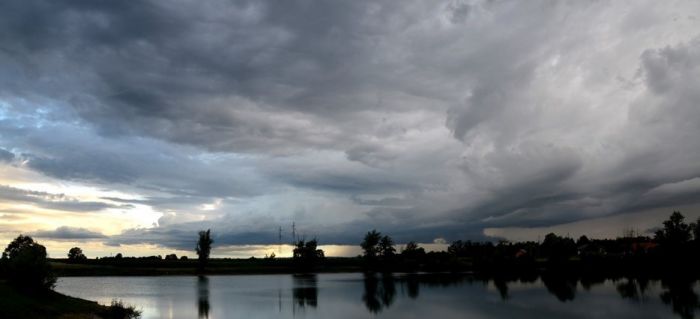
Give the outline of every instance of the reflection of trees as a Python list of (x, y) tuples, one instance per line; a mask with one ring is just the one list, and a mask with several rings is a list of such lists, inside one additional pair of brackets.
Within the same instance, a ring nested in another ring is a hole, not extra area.
[(616, 288), (618, 292), (623, 299), (628, 299), (638, 301), (643, 297), (648, 285), (648, 279), (637, 279), (629, 278), (625, 281), (617, 284)]
[(209, 284), (208, 277), (204, 276), (199, 276), (198, 279), (198, 313), (200, 319), (209, 317), (210, 306), (209, 299)]
[(553, 275), (549, 275), (545, 274), (541, 278), (544, 284), (548, 291), (556, 297), (559, 301), (564, 302), (574, 300), (577, 286), (577, 278), (568, 278), (564, 276)]
[(378, 313), (384, 308), (390, 307), (394, 300), (396, 292), (394, 277), (390, 274), (383, 274), (380, 281), (374, 273), (370, 273), (364, 275), (364, 294), (362, 298), (368, 310), (373, 313)]
[(300, 307), (304, 307), (308, 306), (313, 307), (317, 307), (318, 299), (318, 293), (317, 276), (314, 274), (308, 274), (304, 275), (293, 275), (293, 298), (295, 303)]
[(497, 278), (493, 280), (494, 285), (498, 291), (500, 296), (503, 301), (509, 299), (509, 291), (507, 283), (507, 280)]
[(419, 295), (419, 279), (417, 275), (409, 275), (405, 277), (405, 279), (407, 290), (407, 295), (412, 299), (416, 299)]
[(698, 296), (693, 290), (694, 281), (675, 278), (668, 280), (662, 280), (662, 286), (667, 290), (660, 294), (661, 300), (666, 304), (671, 306), (674, 313), (684, 319), (690, 319), (694, 318), (696, 309), (700, 308), (700, 301), (698, 300)]

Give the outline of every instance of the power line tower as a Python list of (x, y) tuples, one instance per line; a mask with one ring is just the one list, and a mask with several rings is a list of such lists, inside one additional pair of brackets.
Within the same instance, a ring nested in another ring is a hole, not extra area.
[(278, 253), (281, 257), (281, 253), (282, 237), (282, 228), (283, 227), (279, 226), (278, 233)]

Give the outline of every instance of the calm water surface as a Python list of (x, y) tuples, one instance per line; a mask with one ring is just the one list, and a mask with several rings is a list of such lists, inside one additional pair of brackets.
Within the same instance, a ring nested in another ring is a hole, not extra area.
[(190, 277), (85, 277), (60, 278), (56, 290), (65, 294), (108, 304), (114, 299), (119, 299), (142, 310), (142, 318), (409, 318), (694, 318), (696, 310), (700, 314), (696, 283), (686, 282), (670, 282), (623, 280), (587, 283), (576, 280), (538, 279), (531, 281), (486, 281), (465, 277), (426, 275), (367, 276), (362, 274), (321, 274), (317, 275), (253, 275)]

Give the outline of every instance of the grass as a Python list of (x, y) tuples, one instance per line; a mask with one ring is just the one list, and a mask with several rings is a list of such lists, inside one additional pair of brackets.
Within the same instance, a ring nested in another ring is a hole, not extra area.
[(139, 312), (132, 307), (125, 306), (119, 301), (113, 301), (111, 306), (107, 306), (101, 305), (96, 302), (81, 299), (68, 296), (52, 291), (46, 293), (41, 295), (30, 295), (19, 292), (4, 282), (0, 280), (0, 318), (9, 319), (17, 318), (58, 319), (109, 319), (138, 318)]
[[(196, 260), (175, 261), (157, 260), (129, 259), (105, 261), (101, 260), (89, 260), (79, 264), (70, 263), (63, 259), (52, 259), (51, 263), (53, 271), (60, 277), (65, 276), (148, 276), (171, 275), (198, 275), (198, 264)], [(279, 258), (274, 260), (258, 259), (210, 259), (205, 271), (206, 274), (261, 274), (292, 273), (299, 272), (290, 258)], [(331, 257), (326, 259), (322, 265), (315, 269), (316, 272), (353, 272), (362, 270), (360, 259), (354, 258), (343, 258)]]

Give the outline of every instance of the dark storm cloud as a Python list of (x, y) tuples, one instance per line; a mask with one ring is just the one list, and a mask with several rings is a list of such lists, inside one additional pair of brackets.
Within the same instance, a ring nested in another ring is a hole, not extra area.
[(103, 239), (107, 237), (101, 233), (88, 230), (89, 229), (82, 228), (65, 226), (61, 226), (53, 230), (38, 231), (33, 233), (32, 235), (40, 238), (59, 239)]
[(649, 2), (631, 6), (611, 2), (475, 1), (375, 3), (370, 1), (324, 2), (211, 1), (137, 2), (32, 0), (0, 3), (0, 159), (57, 179), (88, 183), (139, 195), (132, 198), (109, 197), (107, 202), (147, 206), (164, 214), (155, 228), (127, 230), (109, 243), (154, 243), (183, 248), (191, 246), (191, 233), (212, 226), (224, 244), (275, 243), (266, 229), (296, 219), (328, 243), (355, 243), (366, 230), (377, 228), (404, 240), (483, 238), (483, 227), (539, 227), (700, 201), (700, 117), (698, 20), (685, 17), (698, 4)]
[(99, 211), (110, 208), (120, 208), (124, 209), (132, 207), (129, 205), (115, 205), (103, 202), (89, 201), (84, 201), (62, 194), (55, 194), (44, 192), (27, 190), (0, 185), (0, 198), (5, 202), (27, 203), (35, 205), (38, 207), (55, 210), (85, 212)]
[[(274, 245), (279, 243), (278, 230), (277, 226), (268, 223), (242, 224), (225, 218), (210, 221), (206, 221), (182, 223), (153, 228), (130, 229), (118, 235), (112, 236), (105, 242), (109, 245), (116, 246), (126, 244), (159, 244), (164, 246), (186, 250), (191, 249), (196, 243), (196, 235), (199, 230), (206, 229), (211, 229), (217, 246), (240, 245)], [(431, 243), (438, 239), (455, 240), (461, 238), (470, 238), (474, 240), (488, 240), (482, 231), (483, 227), (479, 225), (454, 224), (449, 221), (439, 224), (425, 218), (414, 223), (398, 224), (362, 221), (333, 226), (321, 225), (297, 224), (296, 233), (298, 237), (307, 239), (316, 238), (322, 244), (359, 245), (367, 231), (377, 229), (383, 233), (391, 236), (398, 243), (405, 243), (411, 241), (426, 243)], [(290, 225), (283, 225), (283, 243), (292, 242)]]
[[(67, 71), (73, 68), (84, 76), (66, 85), (83, 85), (79, 94), (64, 94), (59, 82), (51, 87), (57, 91), (42, 93), (65, 99), (80, 115), (94, 123), (103, 134), (145, 134), (177, 142), (204, 146), (211, 149), (232, 151), (295, 152), (300, 147), (342, 148), (354, 138), (336, 127), (361, 111), (374, 109), (382, 92), (365, 92), (380, 82), (391, 85), (386, 73), (365, 64), (373, 47), (381, 40), (387, 27), (375, 22), (396, 14), (395, 9), (358, 1), (340, 4), (299, 4), (252, 2), (231, 5), (227, 2), (216, 2), (202, 7), (199, 3), (183, 1), (178, 5), (161, 6), (148, 3), (133, 5), (105, 2), (77, 5), (70, 2), (33, 1), (28, 4), (5, 4), (3, 10), (7, 18), (3, 25), (5, 55), (26, 73), (19, 74), (22, 81), (31, 81), (41, 74), (28, 73), (40, 58), (49, 67)], [(414, 17), (396, 16), (400, 27), (411, 23)], [(381, 90), (389, 93), (403, 89), (386, 87)], [(57, 53), (61, 54), (60, 61), (51, 60)], [(355, 127), (360, 133), (364, 127)]]

